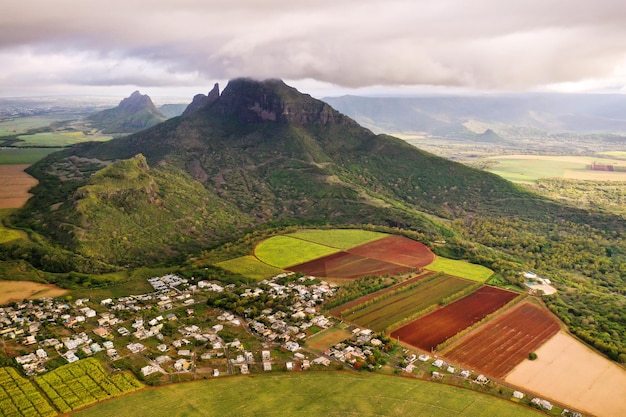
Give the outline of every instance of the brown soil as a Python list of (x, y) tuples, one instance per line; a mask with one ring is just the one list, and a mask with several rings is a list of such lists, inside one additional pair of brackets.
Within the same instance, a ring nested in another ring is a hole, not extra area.
[(426, 351), (431, 351), (437, 346), (452, 336), (478, 322), (488, 315), (494, 312), (518, 296), (517, 293), (493, 287), (483, 286), (469, 295), (458, 300), (425, 316), (423, 316), (392, 332), (391, 336), (405, 343)]
[(37, 184), (38, 181), (23, 171), (30, 165), (0, 165), (0, 208), (21, 208), (32, 195), (27, 191)]
[(0, 280), (0, 305), (3, 305), (13, 301), (21, 301), (25, 299), (38, 299), (48, 297), (57, 297), (66, 294), (68, 291), (56, 286), (49, 284), (45, 284), (28, 281), (8, 281)]
[(525, 360), (506, 377), (506, 381), (542, 396), (567, 405), (580, 411), (600, 417), (626, 416), (626, 369), (600, 355), (568, 334), (560, 332), (535, 351), (539, 357), (535, 361)]
[(354, 254), (387, 262), (401, 265), (413, 268), (417, 267), (422, 268), (434, 262), (435, 256), (428, 247), (421, 243), (402, 236), (390, 236), (385, 238), (371, 242), (349, 249), (348, 252)]
[(469, 368), (478, 369), (483, 373), (498, 378), (502, 378), (525, 359), (545, 342), (559, 331), (559, 323), (550, 312), (540, 307), (524, 302), (494, 319), (462, 339), (449, 350), (444, 353), (445, 357), (456, 363), (462, 364)]

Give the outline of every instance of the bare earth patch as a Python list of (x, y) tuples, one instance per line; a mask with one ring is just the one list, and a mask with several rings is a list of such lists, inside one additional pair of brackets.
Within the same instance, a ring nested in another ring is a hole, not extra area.
[(37, 180), (32, 177), (23, 171), (30, 165), (0, 165), (0, 208), (21, 208), (31, 196), (27, 191), (37, 184)]
[(570, 406), (581, 411), (600, 417), (626, 416), (626, 370), (615, 363), (603, 357), (572, 337), (564, 333), (560, 332), (553, 337), (536, 351), (538, 357), (535, 361), (525, 360), (506, 377), (507, 382), (527, 389), (533, 392), (539, 393), (547, 398)]
[(0, 305), (3, 305), (13, 301), (21, 301), (24, 299), (38, 299), (46, 297), (57, 297), (65, 294), (69, 291), (66, 290), (51, 284), (45, 284), (28, 281), (8, 281), (0, 280)]

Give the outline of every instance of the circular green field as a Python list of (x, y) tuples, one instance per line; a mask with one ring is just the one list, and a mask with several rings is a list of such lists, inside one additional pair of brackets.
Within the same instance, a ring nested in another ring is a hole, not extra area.
[(492, 417), (537, 417), (545, 414), (509, 401), (484, 394), (438, 383), (376, 374), (364, 374), (356, 375), (338, 372), (305, 372), (288, 374), (277, 374), (246, 377), (229, 377), (199, 382), (185, 383), (147, 390), (105, 402), (72, 414), (79, 417), (134, 416), (150, 417), (163, 416), (171, 417), (180, 416), (322, 416), (326, 417), (349, 416)]

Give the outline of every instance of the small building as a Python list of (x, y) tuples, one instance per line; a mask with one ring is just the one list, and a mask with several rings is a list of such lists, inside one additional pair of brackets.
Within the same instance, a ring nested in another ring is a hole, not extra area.
[(524, 398), (524, 394), (522, 392), (518, 391), (514, 391), (512, 395), (514, 399), (522, 399)]
[(272, 363), (270, 362), (263, 362), (263, 370), (266, 371), (271, 371), (272, 369)]

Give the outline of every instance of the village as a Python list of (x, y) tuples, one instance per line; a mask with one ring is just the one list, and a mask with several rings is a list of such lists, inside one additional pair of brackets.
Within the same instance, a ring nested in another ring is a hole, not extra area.
[[(15, 352), (12, 358), (27, 376), (43, 374), (62, 365), (92, 356), (114, 369), (130, 369), (140, 379), (150, 384), (274, 371), (297, 371), (313, 369), (342, 368), (344, 364), (354, 369), (378, 370), (391, 361), (394, 372), (441, 381), (446, 377), (469, 383), (478, 387), (490, 385), (489, 379), (470, 370), (458, 368), (426, 353), (418, 354), (408, 349), (396, 348), (393, 356), (387, 353), (394, 348), (394, 342), (387, 336), (319, 314), (319, 306), (337, 292), (336, 286), (312, 277), (286, 273), (259, 282), (254, 286), (232, 284), (224, 285), (207, 281), (195, 282), (172, 274), (148, 279), (155, 292), (145, 294), (98, 300), (82, 298), (74, 300), (64, 299), (25, 300), (0, 307), (0, 336), (5, 352)], [(337, 326), (344, 328), (349, 337), (321, 351), (307, 346), (307, 337)], [(533, 398), (530, 403), (549, 412), (553, 404), (541, 398)], [(520, 401), (526, 395), (515, 390), (511, 396)], [(273, 307), (260, 308), (271, 303)]]

